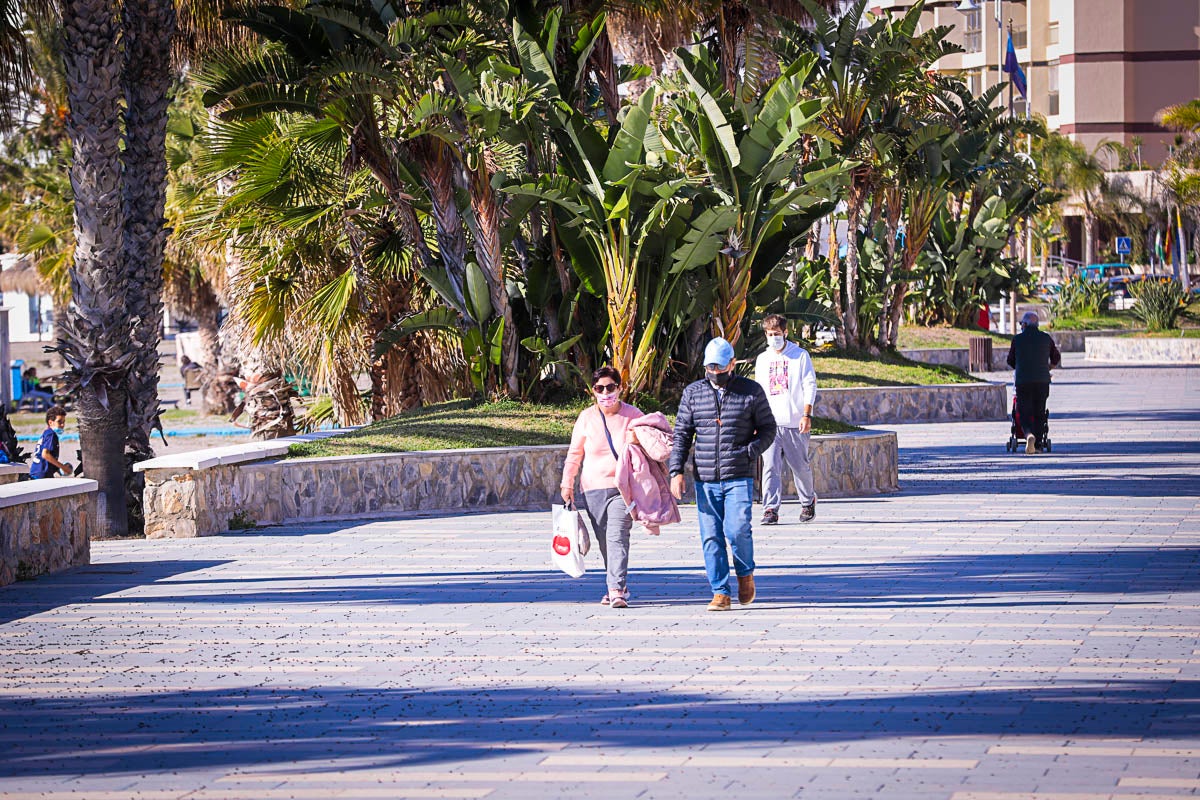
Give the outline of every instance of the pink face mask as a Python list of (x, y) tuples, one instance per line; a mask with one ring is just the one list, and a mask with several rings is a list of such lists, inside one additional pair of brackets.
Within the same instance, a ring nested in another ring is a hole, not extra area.
[(608, 394), (598, 395), (596, 397), (596, 401), (602, 408), (609, 408), (621, 402), (617, 393), (609, 393)]

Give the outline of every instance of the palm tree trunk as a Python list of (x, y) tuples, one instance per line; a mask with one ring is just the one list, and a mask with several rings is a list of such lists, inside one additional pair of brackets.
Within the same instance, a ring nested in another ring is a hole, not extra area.
[(621, 105), (621, 99), (618, 91), (619, 79), (607, 23), (604, 28), (597, 37), (592, 51), (588, 58), (589, 64), (596, 77), (609, 125), (616, 125)]
[(520, 392), (518, 373), (519, 363), (518, 334), (506, 284), (501, 240), (501, 209), (490, 183), (491, 171), (482, 165), (470, 174), (471, 198), (475, 229), (475, 250), (489, 287), (490, 298), (494, 311), (503, 321), (504, 326), (501, 342), (501, 363), (502, 379), (508, 396), (517, 397)]
[[(898, 188), (887, 192), (887, 204), (886, 227), (888, 239), (887, 252), (882, 279), (883, 296), (877, 321), (876, 345), (881, 349), (886, 348), (891, 335), (890, 326), (892, 318), (892, 304), (897, 302), (898, 287), (892, 285), (892, 280), (896, 255), (896, 243), (901, 215), (901, 194)], [(902, 296), (898, 302), (904, 302)]]
[(125, 295), (128, 282), (122, 268), (122, 229), (120, 133), (121, 74), (118, 13), (111, 0), (63, 0), (62, 15), (64, 34), (63, 60), (66, 75), (69, 112), (66, 126), (73, 150), (70, 178), (75, 200), (75, 252), (70, 277), (72, 298), (61, 321), (56, 348), (70, 364), (64, 388), (77, 391), (80, 437), (87, 475), (99, 481), (97, 538), (126, 536), (128, 529), (123, 450), (128, 428), (125, 387), (131, 346)]
[[(837, 237), (837, 218), (831, 214), (829, 230), (829, 254), (828, 258), (833, 309), (837, 318), (842, 319), (844, 315), (842, 297), (839, 247)], [(844, 326), (839, 326), (835, 334), (838, 347), (845, 348), (846, 344), (845, 330)]]
[(854, 181), (847, 198), (847, 258), (845, 272), (845, 309), (843, 317), (847, 347), (858, 350), (861, 346), (859, 339), (858, 298), (857, 299), (859, 258), (858, 231), (862, 210), (867, 194), (859, 181)]
[(1096, 263), (1096, 217), (1088, 208), (1085, 212), (1084, 221), (1085, 246), (1084, 251), (1084, 260), (1085, 264), (1091, 264)]
[[(125, 446), (129, 465), (154, 456), (149, 440), (152, 430), (159, 426), (158, 413), (159, 347), (163, 314), (162, 291), (162, 264), (166, 236), (164, 212), (166, 185), (165, 143), (168, 96), (173, 71), (164, 68), (163, 59), (169, 49), (176, 18), (172, 0), (125, 0), (123, 7), (124, 37), (125, 148), (123, 152), (124, 268), (129, 280), (126, 298), (131, 327), (134, 359), (127, 377), (129, 425)], [(131, 533), (141, 533), (141, 489), (144, 482), (142, 473), (130, 471), (125, 480), (130, 487)]]

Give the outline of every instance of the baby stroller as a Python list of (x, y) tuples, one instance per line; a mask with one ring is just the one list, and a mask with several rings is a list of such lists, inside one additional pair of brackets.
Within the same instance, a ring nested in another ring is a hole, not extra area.
[[(1017, 399), (1014, 395), (1011, 410), (1011, 421), (1010, 436), (1006, 444), (1006, 450), (1011, 453), (1017, 452), (1024, 447), (1027, 434), (1022, 425), (1018, 410)], [(1051, 452), (1052, 448), (1048, 421), (1049, 413), (1047, 408), (1043, 421), (1043, 429), (1045, 433), (1042, 450), (1047, 453)]]

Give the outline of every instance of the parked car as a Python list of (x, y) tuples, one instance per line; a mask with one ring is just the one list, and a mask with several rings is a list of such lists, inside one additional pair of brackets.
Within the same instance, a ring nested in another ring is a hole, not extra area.
[(1058, 281), (1045, 281), (1038, 284), (1035, 295), (1039, 299), (1045, 302), (1050, 302), (1058, 295), (1062, 287), (1062, 283)]
[(1107, 279), (1110, 290), (1114, 297), (1125, 298), (1130, 298), (1132, 294), (1129, 288), (1131, 284), (1146, 280), (1150, 280), (1173, 279), (1173, 276), (1165, 274), (1139, 274), (1135, 275), (1124, 275), (1111, 277)]
[(1090, 264), (1079, 268), (1079, 274), (1088, 280), (1097, 281), (1106, 280), (1114, 277), (1131, 276), (1135, 273), (1130, 265), (1121, 263), (1103, 263), (1099, 264)]

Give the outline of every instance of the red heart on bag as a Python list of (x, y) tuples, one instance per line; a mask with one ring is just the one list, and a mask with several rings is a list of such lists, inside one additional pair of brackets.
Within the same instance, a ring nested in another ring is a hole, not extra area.
[(569, 538), (565, 536), (557, 535), (553, 539), (552, 545), (554, 552), (560, 555), (568, 555), (571, 551), (571, 544)]

